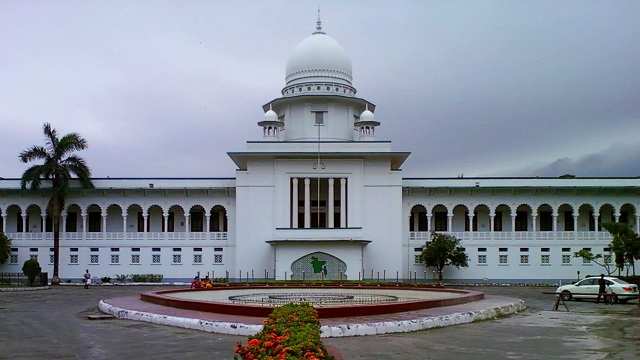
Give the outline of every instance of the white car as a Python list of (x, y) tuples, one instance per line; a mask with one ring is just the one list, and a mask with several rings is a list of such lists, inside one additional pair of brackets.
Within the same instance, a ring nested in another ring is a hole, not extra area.
[[(597, 299), (599, 287), (598, 281), (600, 277), (588, 277), (573, 284), (560, 286), (556, 291), (566, 301), (574, 299)], [(604, 277), (606, 284), (606, 291), (610, 296), (614, 303), (618, 302), (625, 303), (630, 300), (637, 299), (638, 293), (638, 286), (617, 278), (608, 276)]]

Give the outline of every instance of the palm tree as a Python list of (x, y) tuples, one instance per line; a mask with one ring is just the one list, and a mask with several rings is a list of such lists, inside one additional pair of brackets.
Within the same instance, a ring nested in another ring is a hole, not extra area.
[(11, 251), (11, 239), (10, 239), (2, 232), (0, 232), (0, 264), (4, 264), (10, 259)]
[(21, 177), (21, 189), (26, 189), (28, 185), (31, 190), (46, 190), (51, 196), (47, 206), (46, 213), (53, 220), (54, 243), (54, 264), (53, 275), (51, 284), (60, 284), (59, 269), (60, 225), (62, 212), (65, 206), (65, 199), (70, 189), (70, 183), (72, 179), (72, 174), (76, 176), (81, 188), (95, 188), (91, 179), (91, 170), (83, 159), (72, 153), (86, 149), (88, 145), (86, 140), (76, 133), (69, 133), (60, 138), (56, 131), (49, 123), (45, 123), (43, 129), (45, 140), (45, 146), (34, 146), (20, 153), (19, 158), (23, 163), (39, 160), (44, 162), (39, 165), (34, 165), (27, 169)]

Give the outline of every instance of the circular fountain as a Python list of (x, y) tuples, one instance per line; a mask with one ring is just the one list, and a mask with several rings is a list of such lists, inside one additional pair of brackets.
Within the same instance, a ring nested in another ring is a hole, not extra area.
[(334, 318), (394, 313), (461, 304), (484, 299), (484, 294), (479, 292), (428, 286), (419, 287), (395, 286), (222, 286), (209, 289), (178, 289), (147, 292), (140, 295), (141, 300), (170, 307), (223, 314), (265, 317), (269, 315), (274, 307), (288, 303), (310, 303), (315, 307), (320, 318)]

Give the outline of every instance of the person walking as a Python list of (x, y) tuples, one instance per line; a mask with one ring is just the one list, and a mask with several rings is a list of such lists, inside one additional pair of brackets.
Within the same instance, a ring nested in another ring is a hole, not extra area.
[(597, 305), (600, 301), (601, 295), (604, 299), (604, 303), (606, 304), (610, 304), (610, 300), (606, 292), (606, 281), (604, 278), (604, 274), (601, 274), (599, 279), (598, 280), (599, 289), (598, 290), (598, 294), (596, 302)]
[(88, 289), (90, 284), (91, 284), (91, 275), (87, 269), (84, 275), (83, 276), (84, 288), (87, 289)]

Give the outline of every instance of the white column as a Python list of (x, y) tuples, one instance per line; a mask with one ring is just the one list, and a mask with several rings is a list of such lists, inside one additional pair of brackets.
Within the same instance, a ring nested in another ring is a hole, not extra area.
[(163, 214), (164, 220), (164, 225), (162, 230), (164, 233), (168, 232), (168, 228), (169, 214), (167, 213), (165, 214)]
[(469, 238), (472, 239), (473, 239), (473, 215), (469, 215), (468, 217), (469, 225)]
[(537, 217), (536, 215), (532, 215), (532, 232), (535, 234), (537, 230)]
[(205, 230), (208, 234), (209, 233), (211, 229), (210, 228), (210, 221), (211, 215), (207, 213), (205, 213), (205, 222), (206, 220), (205, 226)]
[(27, 216), (26, 212), (22, 212), (22, 218), (23, 232), (28, 232)]
[(5, 233), (7, 232), (7, 216), (5, 213), (2, 218), (3, 223), (3, 227), (2, 228)]
[(556, 240), (557, 238), (557, 221), (558, 215), (556, 214), (552, 214), (552, 221), (553, 239)]
[(618, 222), (619, 217), (620, 216), (616, 213), (613, 214), (614, 218), (614, 222)]
[(102, 233), (106, 233), (107, 216), (106, 214), (102, 214), (102, 227), (101, 231)]
[(61, 220), (63, 222), (60, 224), (59, 225), (62, 233), (66, 233), (66, 221), (67, 215), (65, 214), (61, 216)]
[(310, 179), (305, 177), (304, 182), (304, 197), (305, 195), (304, 202), (304, 228), (310, 228), (311, 214), (310, 183)]
[(578, 215), (574, 215), (573, 217), (574, 225), (574, 232), (578, 232)]
[(148, 219), (149, 215), (148, 213), (144, 213), (143, 216), (143, 232), (146, 233), (147, 233), (149, 229), (148, 228)]
[(432, 216), (430, 213), (427, 213), (427, 231), (430, 231), (433, 227), (431, 222)]
[(334, 228), (335, 224), (334, 223), (334, 214), (335, 210), (334, 201), (334, 178), (329, 178), (328, 181), (328, 198), (327, 202), (328, 210), (328, 216), (327, 214), (328, 220), (328, 228)]
[(448, 232), (452, 232), (452, 221), (453, 215), (447, 215), (447, 230)]
[[(637, 215), (636, 220), (636, 226), (637, 228), (636, 233), (640, 233), (640, 215)], [(5, 225), (6, 227), (6, 222)]]
[(598, 232), (599, 222), (599, 214), (595, 213), (593, 214), (594, 220), (594, 232), (596, 233), (596, 239), (598, 235), (597, 234), (599, 231)]
[(490, 214), (490, 232), (494, 232), (495, 230), (495, 225), (494, 227), (495, 223), (494, 222), (495, 214)]
[(347, 217), (346, 210), (347, 212), (346, 205), (347, 201), (346, 196), (346, 178), (341, 178), (340, 181), (340, 227), (342, 228), (346, 228), (347, 226)]
[(86, 234), (87, 230), (87, 216), (88, 215), (82, 214), (82, 224), (83, 234)]
[(128, 219), (127, 215), (123, 215), (123, 233), (126, 233), (127, 231), (127, 219)]
[(45, 231), (45, 226), (46, 214), (43, 216), (41, 213), (41, 232), (44, 233)]
[(512, 215), (511, 218), (512, 231), (514, 234), (516, 230), (515, 227), (516, 219), (516, 215)]
[(298, 196), (298, 178), (293, 178), (292, 181), (292, 193), (291, 216), (291, 227), (294, 228), (298, 228), (299, 226), (298, 222), (299, 208), (298, 201), (299, 203)]

